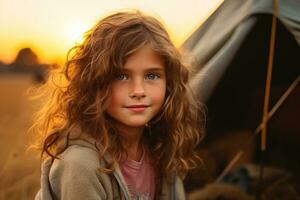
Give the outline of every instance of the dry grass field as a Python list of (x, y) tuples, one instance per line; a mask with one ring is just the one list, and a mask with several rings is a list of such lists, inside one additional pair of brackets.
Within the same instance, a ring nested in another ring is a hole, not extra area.
[(26, 133), (32, 122), (32, 115), (38, 106), (36, 102), (29, 101), (26, 93), (27, 89), (34, 85), (32, 78), (28, 75), (0, 75), (0, 145), (1, 149), (0, 154), (0, 199), (11, 200), (22, 200), (33, 199), (39, 187), (40, 170), (38, 154), (32, 150), (28, 151), (29, 138)]

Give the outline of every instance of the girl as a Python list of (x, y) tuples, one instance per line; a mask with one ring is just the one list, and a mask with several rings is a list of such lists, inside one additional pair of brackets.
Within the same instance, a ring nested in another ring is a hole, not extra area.
[(182, 63), (179, 53), (172, 43), (166, 30), (158, 20), (139, 11), (124, 11), (113, 14), (102, 19), (87, 33), (83, 44), (75, 47), (69, 52), (68, 60), (60, 74), (63, 79), (58, 83), (53, 78), (49, 78), (48, 82), (44, 87), (48, 88), (52, 84), (53, 89), (49, 101), (37, 115), (35, 123), (31, 130), (39, 135), (36, 141), (36, 147), (41, 150), (42, 160), (41, 188), (37, 194), (36, 199), (153, 199), (185, 199), (182, 181), (188, 170), (196, 166), (199, 158), (194, 150), (201, 138), (199, 120), (199, 108), (188, 86), (189, 71)]

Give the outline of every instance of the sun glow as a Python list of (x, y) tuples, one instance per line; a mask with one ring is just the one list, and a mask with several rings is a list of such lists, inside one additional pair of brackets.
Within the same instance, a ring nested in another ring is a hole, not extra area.
[(71, 24), (70, 24), (66, 27), (65, 34), (67, 42), (69, 45), (73, 45), (78, 43), (82, 43), (82, 42), (84, 38), (84, 34), (90, 27), (91, 26), (87, 23), (82, 22), (84, 21), (77, 21)]
[(166, 0), (156, 4), (149, 0), (137, 0), (123, 1), (117, 0), (107, 1), (101, 0), (79, 1), (75, 3), (71, 0), (58, 1), (48, 0), (30, 0), (26, 1), (12, 0), (0, 0), (0, 62), (9, 63), (13, 61), (19, 49), (26, 47), (32, 47), (38, 55), (40, 61), (48, 63), (57, 62), (62, 63), (69, 49), (75, 45), (82, 43), (84, 34), (87, 31), (103, 16), (110, 12), (126, 8), (136, 8), (159, 17), (163, 21), (167, 28), (175, 45), (179, 46), (203, 21), (223, 0), (205, 0), (197, 1), (193, 0), (181, 1)]

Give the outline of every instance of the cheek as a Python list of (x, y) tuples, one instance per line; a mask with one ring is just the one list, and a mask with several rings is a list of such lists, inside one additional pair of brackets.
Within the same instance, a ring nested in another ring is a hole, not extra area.
[(165, 99), (166, 88), (165, 85), (162, 85), (158, 90), (158, 88), (151, 90), (151, 92), (152, 102), (158, 104), (162, 105)]
[(119, 87), (112, 87), (111, 95), (110, 97), (110, 101), (109, 105), (112, 106), (116, 105), (123, 104), (123, 102), (125, 94), (125, 90)]

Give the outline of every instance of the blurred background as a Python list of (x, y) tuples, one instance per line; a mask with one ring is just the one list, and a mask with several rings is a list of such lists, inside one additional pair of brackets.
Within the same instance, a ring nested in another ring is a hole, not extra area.
[[(189, 199), (300, 199), (300, 160), (297, 155), (300, 150), (300, 129), (299, 125), (300, 99), (299, 78), (300, 58), (300, 2), (296, 0), (275, 1), (269, 0), (199, 0), (171, 1), (130, 0), (126, 1), (116, 0), (109, 1), (99, 0), (76, 1), (66, 0), (0, 0), (0, 174), (0, 199), (33, 199), (39, 187), (40, 170), (39, 155), (31, 150), (27, 150), (30, 140), (26, 133), (32, 122), (32, 115), (43, 102), (29, 100), (30, 96), (27, 89), (44, 84), (51, 65), (64, 65), (67, 51), (77, 43), (82, 42), (82, 35), (100, 18), (110, 12), (126, 8), (137, 8), (159, 18), (166, 26), (175, 45), (190, 55), (188, 62), (194, 66), (195, 70), (191, 80), (191, 87), (201, 102), (205, 104), (207, 117), (205, 130), (206, 136), (199, 147), (204, 163), (187, 176), (185, 184)], [(263, 113), (267, 71), (270, 60), (272, 46), (271, 35), (275, 33), (274, 51), (272, 61), (273, 75), (269, 97), (269, 115), (266, 150), (261, 152), (260, 126)], [(274, 27), (273, 13), (276, 13), (276, 27)], [(278, 3), (279, 10), (275, 11), (274, 2)]]

